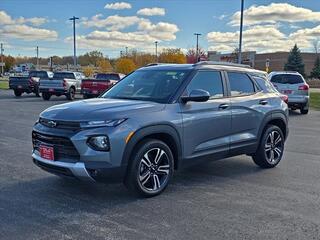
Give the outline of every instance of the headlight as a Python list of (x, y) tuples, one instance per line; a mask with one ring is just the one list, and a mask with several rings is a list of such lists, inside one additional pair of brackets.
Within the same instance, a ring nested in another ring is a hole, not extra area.
[(110, 146), (108, 137), (106, 136), (100, 135), (102, 136), (93, 136), (88, 138), (87, 144), (93, 149), (99, 151), (108, 151), (110, 150)]
[(126, 120), (127, 119), (118, 119), (114, 120), (110, 120), (94, 121), (90, 121), (81, 123), (81, 127), (83, 128), (100, 127), (113, 127), (117, 126)]

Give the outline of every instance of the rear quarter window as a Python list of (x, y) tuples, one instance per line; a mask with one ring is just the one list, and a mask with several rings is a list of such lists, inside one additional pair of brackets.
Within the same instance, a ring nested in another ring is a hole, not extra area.
[(272, 76), (270, 80), (272, 83), (285, 84), (297, 84), (302, 83), (304, 82), (303, 78), (299, 75), (289, 74), (278, 74), (273, 76)]
[(266, 93), (274, 92), (278, 92), (277, 91), (274, 87), (267, 79), (260, 77), (256, 76), (252, 76), (255, 81), (261, 90)]

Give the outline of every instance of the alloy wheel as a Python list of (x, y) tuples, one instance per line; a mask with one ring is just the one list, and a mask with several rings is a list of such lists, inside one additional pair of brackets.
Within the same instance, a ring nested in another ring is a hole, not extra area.
[(273, 165), (277, 163), (281, 160), (283, 149), (283, 141), (281, 135), (278, 131), (271, 131), (268, 135), (266, 139), (265, 148), (265, 152), (267, 160), (270, 164), (274, 164)]

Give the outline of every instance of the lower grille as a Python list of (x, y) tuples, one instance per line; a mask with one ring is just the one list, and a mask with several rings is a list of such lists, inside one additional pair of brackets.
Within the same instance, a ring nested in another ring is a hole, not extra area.
[(32, 136), (33, 146), (35, 151), (36, 149), (38, 152), (41, 145), (46, 145), (51, 146), (54, 148), (54, 152), (55, 160), (58, 160), (63, 158), (72, 159), (76, 161), (79, 160), (80, 156), (78, 152), (74, 146), (71, 140), (65, 137), (54, 136), (42, 134), (37, 132), (33, 131)]
[(62, 175), (70, 177), (74, 177), (74, 176), (71, 171), (67, 168), (56, 166), (55, 166), (48, 164), (35, 160), (34, 159), (34, 163), (41, 168), (46, 171), (55, 174)]

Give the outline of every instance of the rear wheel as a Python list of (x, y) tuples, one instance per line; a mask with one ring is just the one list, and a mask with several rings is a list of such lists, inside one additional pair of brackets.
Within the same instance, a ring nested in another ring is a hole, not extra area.
[(87, 96), (89, 95), (84, 94), (83, 93), (83, 98), (86, 99), (90, 98)]
[(16, 97), (20, 97), (22, 94), (22, 92), (18, 90), (14, 90), (14, 94)]
[(36, 96), (36, 97), (40, 97), (40, 91), (38, 87), (36, 87), (35, 92), (34, 92)]
[(300, 109), (300, 113), (303, 114), (308, 114), (309, 110), (310, 109), (302, 109), (304, 108)]
[(49, 93), (42, 93), (42, 96), (43, 100), (47, 100), (45, 101), (50, 100), (51, 96), (51, 94)]
[(68, 100), (74, 100), (75, 96), (75, 89), (72, 87), (71, 87), (68, 92), (66, 96)]
[(259, 147), (256, 152), (253, 156), (253, 161), (259, 166), (263, 168), (272, 168), (276, 166), (281, 160), (283, 155), (284, 147), (284, 136), (282, 131), (278, 126), (272, 125), (268, 125), (261, 139)]
[(173, 174), (174, 166), (174, 162), (172, 153), (169, 147), (163, 142), (159, 140), (151, 139), (147, 139), (137, 146), (136, 151), (132, 154), (131, 161), (125, 181), (125, 185), (133, 192), (138, 195), (145, 197), (152, 197), (157, 195), (161, 193), (167, 186)]

